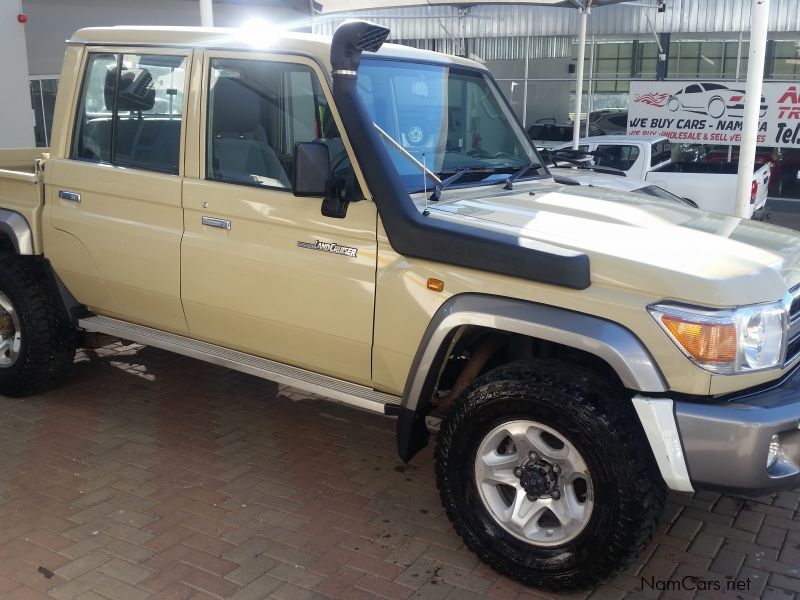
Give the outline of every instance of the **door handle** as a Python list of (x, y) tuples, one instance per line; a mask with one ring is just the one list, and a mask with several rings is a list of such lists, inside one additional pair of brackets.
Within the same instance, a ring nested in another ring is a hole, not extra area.
[(64, 190), (60, 190), (58, 194), (60, 199), (78, 203), (81, 202), (81, 197), (79, 193)]
[(229, 230), (231, 229), (231, 224), (230, 220), (206, 216), (202, 216), (202, 224), (208, 226)]

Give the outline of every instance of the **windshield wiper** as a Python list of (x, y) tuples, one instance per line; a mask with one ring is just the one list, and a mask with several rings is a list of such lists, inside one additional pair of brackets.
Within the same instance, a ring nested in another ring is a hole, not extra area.
[(533, 169), (541, 169), (543, 165), (536, 163), (532, 162), (524, 167), (512, 174), (506, 179), (504, 189), (507, 190), (513, 190), (513, 183), (528, 172)]
[(490, 174), (495, 172), (493, 168), (477, 167), (471, 166), (459, 170), (455, 173), (436, 184), (429, 199), (432, 201), (438, 201), (441, 196), (441, 192), (455, 183), (464, 175), (470, 173), (485, 173)]

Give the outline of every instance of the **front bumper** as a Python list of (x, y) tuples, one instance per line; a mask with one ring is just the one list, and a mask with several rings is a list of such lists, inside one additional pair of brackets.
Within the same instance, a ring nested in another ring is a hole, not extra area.
[[(712, 489), (757, 495), (780, 489), (800, 488), (800, 369), (795, 369), (790, 375), (773, 387), (753, 392), (745, 391), (727, 398), (710, 402), (675, 401), (674, 413), (688, 474), (694, 488)], [(772, 465), (767, 466), (772, 442), (778, 442), (777, 459)]]

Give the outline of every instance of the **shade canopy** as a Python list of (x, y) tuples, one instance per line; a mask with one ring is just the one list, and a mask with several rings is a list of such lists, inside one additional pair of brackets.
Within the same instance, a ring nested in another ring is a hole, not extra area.
[(323, 14), (380, 9), (428, 6), (442, 6), (446, 5), (464, 7), (493, 4), (491, 5), (506, 4), (557, 7), (562, 8), (582, 8), (589, 7), (593, 8), (622, 3), (629, 0), (521, 0), (514, 1), (504, 0), (318, 0)]

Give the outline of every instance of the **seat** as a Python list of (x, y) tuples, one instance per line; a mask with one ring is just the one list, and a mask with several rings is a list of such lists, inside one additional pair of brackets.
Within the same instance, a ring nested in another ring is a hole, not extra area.
[(214, 179), (275, 187), (291, 188), (289, 179), (277, 155), (268, 142), (262, 123), (262, 102), (258, 94), (236, 79), (223, 77), (214, 84), (212, 99), (212, 122), (213, 126), (211, 148), (211, 172)]

